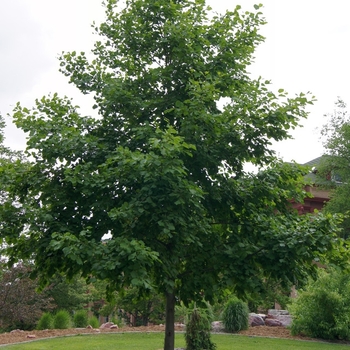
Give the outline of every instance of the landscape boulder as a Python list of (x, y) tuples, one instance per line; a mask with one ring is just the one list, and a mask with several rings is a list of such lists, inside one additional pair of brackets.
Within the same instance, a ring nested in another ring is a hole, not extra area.
[(112, 327), (115, 328), (118, 328), (118, 326), (116, 327), (115, 326), (113, 322), (105, 322), (107, 323), (103, 323), (100, 327), (100, 329), (111, 329)]
[(268, 312), (267, 318), (274, 319), (280, 321), (281, 325), (285, 327), (287, 327), (291, 325), (292, 321), (292, 317), (287, 310), (281, 310), (270, 309)]
[(211, 328), (212, 332), (223, 332), (225, 331), (224, 326), (222, 321), (215, 321), (211, 323)]
[(249, 316), (249, 326), (253, 327), (258, 326), (264, 326), (265, 324), (264, 317), (265, 319), (266, 315), (263, 315), (254, 313), (250, 313)]
[(265, 321), (265, 325), (271, 327), (282, 326), (282, 324), (278, 319), (272, 318), (266, 318)]

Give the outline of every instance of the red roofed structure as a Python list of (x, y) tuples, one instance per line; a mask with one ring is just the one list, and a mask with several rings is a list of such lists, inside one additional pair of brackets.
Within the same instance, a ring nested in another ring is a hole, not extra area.
[(313, 213), (315, 210), (320, 211), (324, 207), (325, 203), (329, 201), (330, 197), (330, 190), (324, 188), (316, 184), (316, 179), (317, 167), (320, 162), (322, 157), (318, 157), (302, 165), (305, 166), (310, 167), (310, 173), (305, 176), (312, 183), (304, 187), (306, 191), (311, 194), (311, 198), (307, 197), (304, 199), (304, 203), (296, 203), (292, 206), (299, 211), (298, 212), (300, 215), (308, 213)]

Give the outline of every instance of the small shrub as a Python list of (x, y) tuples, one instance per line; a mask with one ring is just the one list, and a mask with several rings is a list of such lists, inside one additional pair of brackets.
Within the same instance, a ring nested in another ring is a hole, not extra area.
[(350, 276), (346, 273), (331, 269), (329, 272), (323, 271), (319, 271), (319, 278), (315, 281), (310, 281), (303, 291), (299, 291), (298, 297), (289, 308), (293, 317), (293, 321), (291, 331), (293, 335), (302, 334), (312, 337), (330, 340), (337, 339), (350, 340)]
[(80, 328), (85, 328), (88, 324), (88, 315), (86, 310), (80, 310), (76, 311), (73, 317), (73, 322), (75, 327)]
[(247, 304), (235, 297), (231, 299), (226, 303), (223, 313), (222, 319), (225, 329), (230, 332), (239, 332), (237, 331), (248, 329), (249, 317), (249, 310)]
[(88, 321), (88, 325), (92, 326), (94, 328), (99, 328), (100, 325), (98, 320), (96, 316), (93, 316), (89, 318)]
[(192, 312), (189, 319), (188, 323), (186, 324), (185, 341), (186, 339), (187, 350), (214, 350), (217, 346), (211, 342), (210, 335), (211, 323), (208, 319), (205, 314), (203, 314), (200, 310), (195, 308)]
[(43, 313), (43, 314), (39, 320), (37, 326), (37, 328), (38, 330), (53, 329), (53, 317), (51, 313), (45, 312), (47, 313)]
[(65, 310), (60, 310), (55, 314), (54, 319), (54, 328), (57, 329), (69, 329), (71, 326), (71, 318), (69, 313)]

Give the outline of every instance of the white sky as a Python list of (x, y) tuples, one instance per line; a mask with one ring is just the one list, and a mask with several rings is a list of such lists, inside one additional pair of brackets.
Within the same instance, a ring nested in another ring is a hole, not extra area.
[[(297, 93), (311, 91), (318, 100), (314, 105), (309, 107), (310, 114), (303, 127), (293, 132), (294, 140), (284, 142), (276, 146), (279, 155), (286, 161), (294, 160), (300, 163), (306, 162), (322, 154), (322, 146), (318, 140), (319, 132), (315, 129), (324, 123), (323, 114), (332, 112), (338, 95), (348, 102), (348, 87), (350, 83), (349, 52), (350, 23), (349, 19), (350, 7), (350, 0), (267, 0), (263, 1), (243, 0), (207, 0), (214, 10), (222, 12), (226, 9), (233, 9), (238, 3), (246, 10), (253, 10), (253, 4), (261, 2), (264, 4), (263, 12), (268, 23), (261, 31), (266, 40), (255, 53), (255, 63), (250, 70), (256, 76), (261, 75), (264, 79), (272, 80), (274, 89), (284, 88), (292, 98)], [(0, 0), (0, 113), (5, 117), (18, 101), (28, 107), (33, 105), (35, 99), (54, 92), (74, 98), (75, 103), (82, 107), (82, 113), (89, 113), (90, 101), (85, 97), (81, 96), (62, 74), (58, 72), (58, 62), (57, 58), (62, 51), (88, 51), (92, 48), (95, 38), (91, 25), (93, 21), (100, 22), (104, 19), (104, 11), (100, 0)], [(6, 144), (15, 149), (24, 149), (25, 137), (7, 120)]]

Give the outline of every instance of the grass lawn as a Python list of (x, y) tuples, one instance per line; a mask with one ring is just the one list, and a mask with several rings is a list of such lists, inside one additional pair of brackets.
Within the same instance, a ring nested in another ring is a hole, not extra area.
[[(0, 348), (2, 349), (17, 350), (93, 350), (134, 350), (161, 350), (163, 342), (163, 333), (118, 333), (116, 334), (82, 335), (41, 340), (13, 345), (8, 345)], [(213, 342), (217, 344), (217, 350), (230, 350), (234, 349), (247, 350), (305, 350), (350, 350), (350, 345), (345, 345), (329, 344), (317, 342), (262, 338), (232, 335), (222, 335), (214, 334), (212, 337)], [(185, 347), (184, 334), (176, 334), (176, 340), (175, 347)]]

